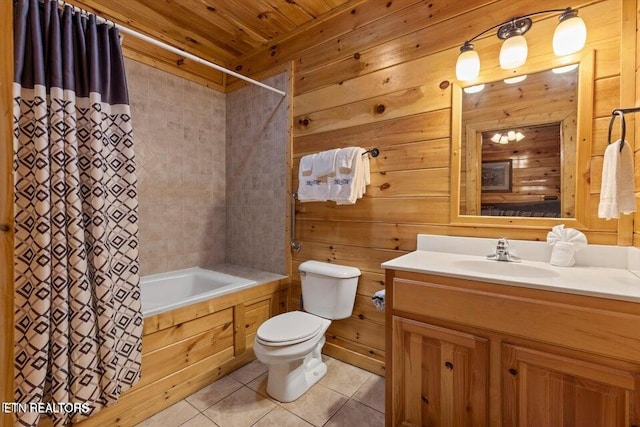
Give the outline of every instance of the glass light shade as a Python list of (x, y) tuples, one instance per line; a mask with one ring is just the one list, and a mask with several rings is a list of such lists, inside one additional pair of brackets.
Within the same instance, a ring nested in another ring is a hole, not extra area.
[(493, 135), (490, 140), (495, 143), (502, 144), (507, 144), (510, 142), (518, 142), (526, 137), (519, 131), (509, 130), (505, 132), (507, 133), (498, 132)]
[(553, 38), (553, 50), (556, 56), (561, 56), (568, 55), (577, 52), (583, 48), (586, 42), (587, 31), (586, 26), (582, 18), (575, 16), (564, 20), (556, 27)]
[(466, 87), (463, 89), (465, 93), (470, 93), (468, 94), (477, 93), (483, 90), (485, 86), (484, 84), (479, 84), (481, 85), (469, 86), (471, 87)]
[(506, 39), (502, 45), (499, 56), (499, 60), (501, 68), (506, 70), (518, 68), (526, 62), (528, 51), (528, 46), (525, 37), (521, 35), (517, 35)]
[(572, 64), (564, 66), (553, 68), (551, 71), (556, 74), (560, 74), (568, 72), (578, 68), (579, 64)]
[(460, 54), (457, 60), (456, 67), (456, 76), (459, 81), (472, 81), (478, 78), (480, 68), (480, 62), (478, 53), (473, 50), (466, 50)]
[(504, 79), (504, 83), (509, 84), (513, 84), (518, 83), (524, 81), (527, 77), (527, 75), (520, 75), (522, 76), (518, 76), (510, 78)]

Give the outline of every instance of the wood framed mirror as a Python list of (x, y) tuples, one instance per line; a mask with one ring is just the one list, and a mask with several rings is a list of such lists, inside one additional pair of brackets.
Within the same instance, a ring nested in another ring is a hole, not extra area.
[(593, 52), (587, 52), (574, 62), (576, 67), (559, 74), (550, 69), (528, 70), (524, 80), (509, 84), (501, 80), (482, 83), (485, 89), (474, 93), (454, 84), (452, 91), (451, 222), (456, 224), (550, 227), (560, 223), (579, 228), (585, 225), (588, 184), (583, 176), (588, 173), (591, 148), (594, 61)]

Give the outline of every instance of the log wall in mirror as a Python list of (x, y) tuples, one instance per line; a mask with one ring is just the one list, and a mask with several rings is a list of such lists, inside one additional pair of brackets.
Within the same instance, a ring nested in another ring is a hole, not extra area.
[(529, 70), (524, 81), (508, 84), (502, 80), (484, 83), (484, 89), (478, 92), (466, 91), (454, 84), (452, 106), (452, 222), (502, 224), (516, 223), (546, 225), (559, 221), (579, 225), (585, 213), (582, 207), (588, 191), (585, 181), (579, 178), (589, 167), (593, 93), (593, 53), (586, 53), (573, 69), (560, 73), (555, 70)]

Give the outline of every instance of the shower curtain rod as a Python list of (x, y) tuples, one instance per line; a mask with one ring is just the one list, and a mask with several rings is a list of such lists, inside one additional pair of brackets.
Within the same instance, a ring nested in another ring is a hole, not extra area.
[[(154, 45), (171, 52), (185, 57), (191, 60), (235, 77), (279, 94), (282, 96), (286, 96), (285, 92), (240, 74), (199, 57), (174, 47), (141, 33), (115, 23), (95, 14), (97, 23), (106, 23), (117, 27), (121, 33), (133, 36)], [(67, 3), (62, 0), (57, 0), (57, 3), (61, 6), (69, 5), (75, 12), (87, 14), (88, 12), (78, 7)]]

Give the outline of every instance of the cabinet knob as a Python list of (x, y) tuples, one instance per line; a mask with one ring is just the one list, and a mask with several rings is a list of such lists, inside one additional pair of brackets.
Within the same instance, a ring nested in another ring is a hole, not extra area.
[(518, 371), (516, 369), (512, 368), (510, 368), (509, 371), (510, 374), (514, 376), (518, 374)]
[(445, 362), (445, 365), (446, 369), (451, 370), (452, 370), (454, 366), (452, 365), (454, 364), (449, 361)]
[(11, 229), (9, 225), (7, 224), (0, 224), (0, 231), (5, 232), (9, 232)]

